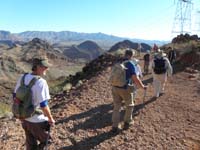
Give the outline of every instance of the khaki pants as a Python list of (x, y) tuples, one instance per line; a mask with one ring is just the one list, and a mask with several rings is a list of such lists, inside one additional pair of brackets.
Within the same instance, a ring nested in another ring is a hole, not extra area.
[(114, 106), (112, 117), (113, 127), (118, 127), (118, 125), (120, 121), (120, 113), (122, 102), (124, 99), (126, 108), (125, 112), (124, 121), (124, 122), (128, 122), (128, 123), (132, 121), (132, 116), (134, 105), (135, 92), (135, 88), (132, 86), (128, 86), (127, 89), (120, 88), (114, 87), (112, 87), (113, 102)]
[(153, 74), (153, 80), (154, 94), (156, 97), (160, 97), (159, 96), (162, 91), (164, 91), (166, 82), (167, 82), (167, 73), (163, 74)]

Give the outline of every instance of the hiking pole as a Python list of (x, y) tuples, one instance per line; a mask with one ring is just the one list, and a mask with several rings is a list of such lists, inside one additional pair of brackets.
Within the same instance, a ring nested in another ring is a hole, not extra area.
[(44, 150), (48, 150), (48, 144), (50, 136), (50, 125), (48, 123), (48, 128), (47, 129), (48, 133), (45, 146)]
[(144, 91), (143, 101), (143, 105), (144, 104), (147, 93), (147, 87)]

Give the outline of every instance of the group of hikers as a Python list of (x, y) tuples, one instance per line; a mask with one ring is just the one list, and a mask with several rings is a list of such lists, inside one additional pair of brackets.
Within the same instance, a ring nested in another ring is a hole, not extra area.
[[(144, 64), (143, 73), (141, 73), (141, 68), (139, 64), (139, 60), (135, 58), (134, 57), (134, 52), (131, 50), (126, 50), (125, 52), (124, 59), (121, 63), (121, 65), (124, 65), (125, 75), (126, 73), (125, 79), (125, 83), (124, 85), (114, 80), (118, 80), (113, 78), (112, 76), (113, 82), (112, 87), (113, 103), (114, 107), (112, 117), (112, 132), (116, 133), (117, 132), (121, 131), (121, 127), (119, 126), (120, 118), (120, 111), (123, 101), (125, 102), (125, 113), (123, 123), (124, 121), (123, 128), (125, 130), (129, 128), (129, 126), (133, 124), (132, 114), (134, 106), (134, 102), (136, 94), (138, 88), (143, 88), (141, 89), (147, 90), (148, 86), (143, 84), (141, 80), (144, 74), (145, 75), (149, 74), (151, 70), (153, 77), (154, 98), (158, 98), (165, 90), (165, 85), (167, 81), (167, 77), (173, 76), (172, 75), (173, 70), (172, 66), (174, 62), (176, 57), (175, 53), (175, 49), (169, 48), (168, 58), (166, 57), (167, 55), (163, 52), (165, 51), (159, 49), (155, 44), (151, 51), (147, 51), (143, 58), (144, 60)], [(112, 74), (116, 74), (116, 69), (112, 69), (114, 70)], [(117, 77), (119, 81), (119, 79), (121, 78)], [(122, 86), (117, 86), (121, 84)]]
[[(51, 113), (50, 109), (48, 105), (48, 101), (50, 98), (49, 88), (47, 82), (43, 77), (48, 69), (49, 65), (48, 60), (45, 58), (38, 57), (33, 59), (32, 66), (32, 72), (21, 75), (17, 82), (16, 86), (13, 93), (13, 110), (14, 116), (21, 120), (22, 128), (24, 129), (26, 137), (26, 150), (34, 150), (43, 149), (47, 146), (50, 141), (51, 137), (49, 133), (50, 127), (54, 125), (55, 121)], [(152, 70), (153, 78), (153, 84), (155, 91), (154, 95), (156, 98), (159, 97), (162, 92), (164, 92), (165, 84), (167, 80), (167, 76), (172, 76), (172, 68), (171, 64), (175, 61), (170, 59), (168, 59), (163, 51), (159, 49), (151, 55), (149, 50), (144, 56), (144, 70), (143, 74), (139, 63), (139, 59), (134, 58), (135, 52), (129, 49), (125, 50), (124, 59), (119, 64), (122, 69), (122, 73), (116, 77), (111, 76), (113, 79), (112, 89), (113, 103), (112, 126), (112, 133), (118, 133), (122, 128), (119, 126), (120, 122), (120, 111), (123, 101), (126, 107), (125, 111), (123, 129), (125, 130), (129, 128), (133, 123), (133, 117), (132, 117), (134, 106), (134, 102), (137, 90), (137, 88), (142, 88), (143, 90), (147, 90), (148, 86), (143, 84), (142, 79), (143, 75), (149, 74), (149, 70)], [(35, 111), (39, 109), (41, 111)], [(25, 100), (27, 102), (25, 105)]]

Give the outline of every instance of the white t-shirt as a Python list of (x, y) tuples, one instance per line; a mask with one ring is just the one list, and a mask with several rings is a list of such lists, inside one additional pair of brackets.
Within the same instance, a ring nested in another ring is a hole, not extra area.
[(142, 78), (143, 77), (140, 65), (138, 64), (137, 63), (135, 68), (136, 68), (135, 72), (136, 70), (136, 74), (137, 76)]
[[(32, 89), (33, 100), (33, 104), (35, 107), (36, 108), (40, 108), (40, 103), (46, 100), (49, 100), (50, 99), (49, 88), (47, 83), (46, 80), (41, 77), (40, 78), (40, 79), (36, 81), (37, 82), (33, 85), (31, 91)], [(40, 115), (36, 114), (31, 117), (25, 119), (26, 121), (33, 122), (43, 122), (48, 120), (48, 118), (42, 114)], [(27, 74), (25, 77), (25, 83), (27, 86), (32, 79), (33, 79), (34, 75), (30, 74)], [(14, 92), (16, 93), (16, 91), (20, 85), (21, 80), (23, 76), (24, 75), (22, 75), (17, 82)]]

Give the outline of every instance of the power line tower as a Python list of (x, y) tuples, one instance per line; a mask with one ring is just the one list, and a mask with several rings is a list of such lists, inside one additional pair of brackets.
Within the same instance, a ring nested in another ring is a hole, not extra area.
[(199, 21), (200, 17), (200, 10), (198, 10), (197, 9), (196, 13), (195, 17), (196, 15), (195, 20), (195, 28), (194, 32), (199, 36), (200, 36), (200, 19)]
[(175, 15), (173, 24), (172, 35), (173, 37), (180, 34), (184, 34), (186, 33), (190, 34), (191, 32), (191, 18), (192, 4), (192, 0), (178, 0), (177, 3)]

